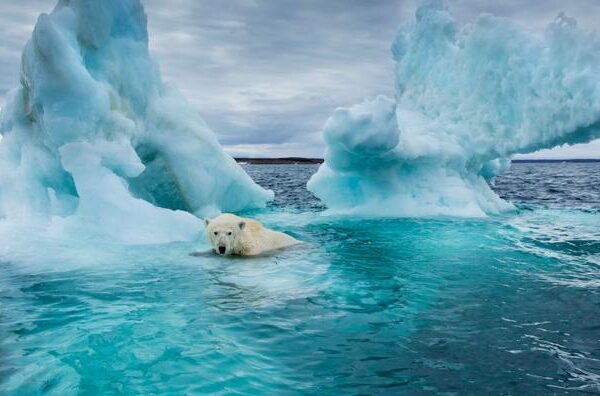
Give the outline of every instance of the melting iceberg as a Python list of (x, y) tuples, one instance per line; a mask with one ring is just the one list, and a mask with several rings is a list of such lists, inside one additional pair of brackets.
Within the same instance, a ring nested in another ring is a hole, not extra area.
[(423, 3), (416, 13), (416, 22), (400, 29), (392, 46), (396, 79), (396, 99), (378, 97), (347, 109), (338, 109), (324, 126), (324, 135), (327, 146), (325, 162), (307, 185), (334, 212), (386, 216), (455, 215), (462, 216), (480, 216), (510, 210), (512, 205), (498, 197), (487, 183), (509, 167), (511, 156), (566, 144), (584, 143), (600, 137), (600, 39), (597, 34), (580, 30), (573, 19), (560, 15), (548, 26), (543, 38), (536, 38), (505, 19), (483, 14), (475, 23), (459, 28), (441, 1), (431, 0)]
[(41, 14), (23, 53), (20, 87), (11, 92), (2, 113), (0, 127), (3, 138), (0, 144), (0, 216), (7, 222), (48, 222), (53, 228), (78, 230), (82, 227), (111, 235), (126, 242), (159, 242), (188, 239), (199, 232), (202, 227), (195, 216), (264, 206), (273, 194), (257, 186), (232, 158), (225, 154), (212, 131), (177, 92), (162, 83), (157, 65), (149, 55), (145, 12), (139, 0), (106, 1), (84, 0), (60, 0), (51, 14)]

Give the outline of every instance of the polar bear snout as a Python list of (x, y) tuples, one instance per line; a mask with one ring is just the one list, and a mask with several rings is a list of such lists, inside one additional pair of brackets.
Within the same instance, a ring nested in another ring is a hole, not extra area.
[(233, 254), (233, 244), (225, 238), (218, 238), (213, 244), (213, 249), (216, 254), (221, 255), (229, 255)]

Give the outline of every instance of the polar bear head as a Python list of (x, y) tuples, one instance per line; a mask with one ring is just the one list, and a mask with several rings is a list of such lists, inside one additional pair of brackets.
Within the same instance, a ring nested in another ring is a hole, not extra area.
[(246, 222), (239, 218), (232, 218), (224, 216), (220, 216), (212, 220), (205, 219), (206, 236), (210, 244), (212, 245), (215, 252), (220, 255), (230, 255), (234, 253), (239, 244), (240, 235), (245, 228)]

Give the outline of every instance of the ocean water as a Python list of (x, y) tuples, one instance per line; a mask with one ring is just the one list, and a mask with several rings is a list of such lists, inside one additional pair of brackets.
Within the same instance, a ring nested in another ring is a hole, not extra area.
[(495, 182), (495, 190), (518, 206), (518, 212), (485, 219), (393, 219), (371, 220), (321, 216), (322, 206), (305, 188), (306, 181), (317, 168), (312, 165), (246, 165), (246, 169), (258, 183), (276, 191), (276, 201), (265, 210), (248, 213), (274, 228), (286, 231), (307, 243), (282, 252), (251, 259), (222, 258), (204, 253), (202, 242), (136, 247), (96, 246), (91, 250), (56, 240), (31, 248), (31, 254), (12, 260), (0, 259), (0, 395), (77, 394), (319, 394), (571, 394), (600, 392), (600, 163), (518, 164)]

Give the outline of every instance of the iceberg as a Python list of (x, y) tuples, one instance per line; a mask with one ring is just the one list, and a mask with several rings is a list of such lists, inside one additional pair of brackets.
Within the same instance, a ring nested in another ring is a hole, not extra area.
[(204, 227), (196, 216), (207, 216), (223, 211), (233, 212), (264, 206), (274, 195), (256, 185), (236, 162), (224, 152), (213, 132), (179, 93), (162, 82), (158, 67), (149, 54), (146, 16), (140, 0), (101, 1), (89, 0), (60, 0), (52, 12), (40, 16), (22, 55), (20, 86), (10, 93), (0, 119), (0, 216), (4, 223), (45, 223), (56, 229), (80, 232), (85, 229), (101, 235), (105, 234), (128, 243), (165, 242), (191, 239)]
[(327, 122), (323, 131), (326, 144), (325, 162), (308, 183), (308, 188), (328, 206), (330, 212), (376, 216), (457, 216), (478, 217), (513, 210), (513, 205), (501, 199), (489, 186), (493, 178), (509, 168), (511, 156), (567, 144), (585, 143), (600, 137), (600, 39), (597, 33), (578, 28), (576, 21), (561, 14), (547, 28), (543, 37), (537, 37), (522, 30), (509, 20), (484, 14), (473, 23), (459, 28), (446, 7), (438, 0), (423, 1), (416, 13), (416, 21), (400, 28), (391, 49), (395, 63), (395, 99), (379, 96), (349, 108), (337, 109)]

